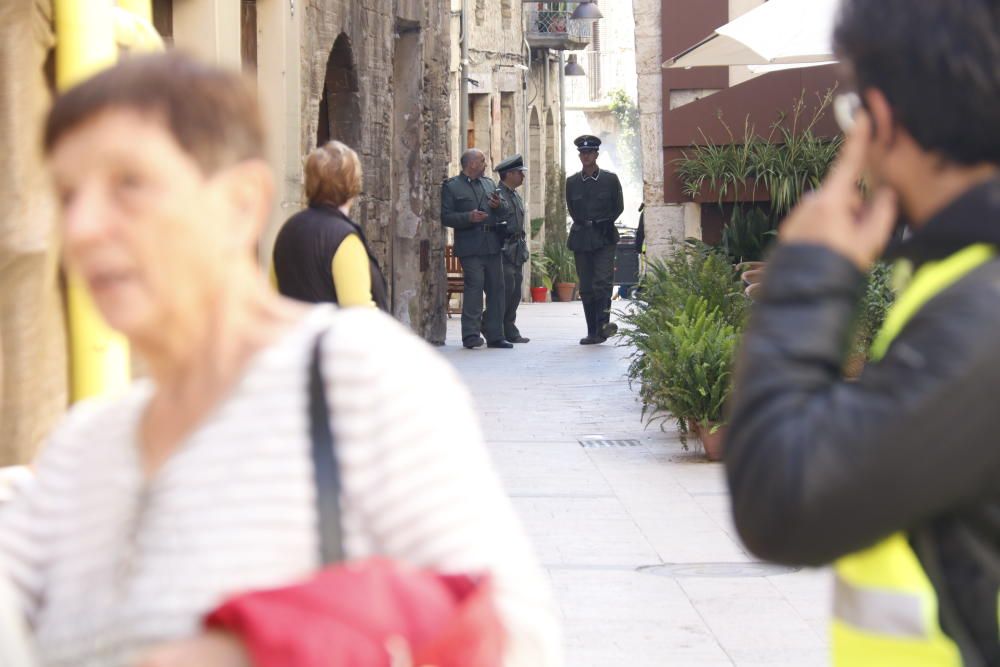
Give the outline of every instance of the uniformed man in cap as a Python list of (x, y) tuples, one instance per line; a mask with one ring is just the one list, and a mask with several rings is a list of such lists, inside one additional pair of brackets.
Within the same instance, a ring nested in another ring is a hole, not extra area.
[[(454, 229), (454, 252), (462, 264), (464, 283), (461, 323), (463, 346), (470, 349), (486, 345), (492, 348), (513, 348), (504, 338), (503, 326), (504, 304), (504, 284), (501, 252), (508, 216), (508, 207), (498, 192), (494, 182), (485, 176), (486, 158), (482, 151), (472, 148), (461, 155), (462, 173), (445, 181), (442, 186), (441, 209), (442, 224)], [(483, 292), (486, 296), (486, 308), (483, 312)], [(485, 342), (480, 332), (486, 336)]]
[(579, 280), (579, 288), (587, 323), (587, 336), (580, 340), (581, 345), (601, 344), (617, 332), (617, 326), (610, 319), (615, 251), (619, 236), (615, 223), (624, 210), (622, 187), (615, 173), (598, 168), (597, 162), (601, 140), (594, 135), (582, 135), (575, 140), (582, 167), (581, 171), (569, 177), (566, 184), (567, 208), (573, 221), (568, 240), (568, 248), (574, 252)]
[(516, 154), (499, 163), (495, 168), (500, 178), (499, 192), (509, 209), (506, 230), (506, 235), (502, 249), (505, 293), (505, 307), (503, 325), (505, 339), (511, 343), (528, 343), (529, 339), (521, 335), (516, 325), (516, 312), (520, 303), (523, 277), (523, 266), (529, 258), (529, 252), (526, 233), (524, 202), (516, 191), (524, 182), (526, 169), (521, 154)]

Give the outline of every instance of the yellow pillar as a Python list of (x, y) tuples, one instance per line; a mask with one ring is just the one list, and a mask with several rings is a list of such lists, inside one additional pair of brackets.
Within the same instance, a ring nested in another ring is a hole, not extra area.
[(142, 19), (147, 22), (152, 23), (152, 7), (151, 0), (118, 0), (117, 4), (121, 8)]
[[(76, 401), (122, 388), (128, 384), (130, 377), (128, 346), (124, 338), (110, 329), (99, 315), (84, 284), (77, 276), (69, 275), (68, 279), (67, 304), (70, 347), (70, 386), (71, 400)], [(117, 56), (114, 34), (113, 0), (54, 0), (57, 39), (56, 58), (56, 75), (58, 88), (63, 91), (113, 63)]]

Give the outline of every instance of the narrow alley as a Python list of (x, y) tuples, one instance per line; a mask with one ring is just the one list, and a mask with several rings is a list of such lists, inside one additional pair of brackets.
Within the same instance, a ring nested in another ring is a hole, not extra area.
[(826, 624), (829, 605), (829, 578), (826, 571), (796, 570), (758, 563), (743, 550), (731, 524), (722, 465), (705, 462), (696, 442), (685, 452), (670, 426), (665, 433), (655, 424), (644, 430), (640, 407), (625, 378), (627, 350), (610, 345), (582, 347), (576, 343), (585, 328), (579, 303), (523, 304), (518, 313), (519, 329), (532, 341), (513, 350), (465, 350), (459, 344), (459, 317), (449, 320), (449, 343), (441, 350), (460, 372), (474, 394), (491, 454), (550, 578), (562, 612), (568, 665), (575, 667), (813, 667), (827, 664)]

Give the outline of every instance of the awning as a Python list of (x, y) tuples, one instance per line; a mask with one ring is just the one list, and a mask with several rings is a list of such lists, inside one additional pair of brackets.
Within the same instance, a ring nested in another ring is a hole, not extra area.
[(718, 29), (699, 43), (663, 63), (663, 67), (682, 68), (705, 66), (766, 65), (826, 63), (835, 60), (832, 45), (832, 35), (840, 0), (770, 0)]

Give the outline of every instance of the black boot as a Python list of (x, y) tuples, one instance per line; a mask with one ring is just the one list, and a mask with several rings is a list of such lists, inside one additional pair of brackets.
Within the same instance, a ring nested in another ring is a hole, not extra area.
[(597, 334), (598, 324), (598, 314), (597, 301), (591, 299), (583, 301), (583, 304), (586, 318), (588, 331), (587, 336), (579, 341), (581, 345), (593, 345), (603, 342)]
[(597, 332), (600, 338), (605, 340), (617, 334), (618, 330), (617, 324), (610, 322), (611, 312), (611, 298), (605, 298), (598, 302), (600, 306), (598, 317), (599, 326), (597, 328)]

